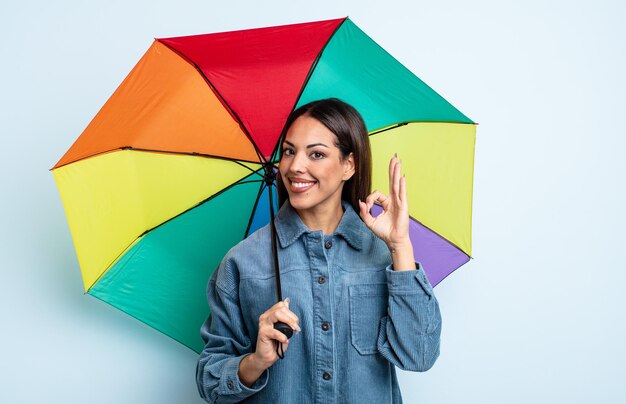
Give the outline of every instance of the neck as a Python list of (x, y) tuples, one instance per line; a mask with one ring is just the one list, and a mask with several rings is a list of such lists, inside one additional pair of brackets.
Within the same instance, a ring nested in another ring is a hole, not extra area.
[(343, 210), (340, 202), (339, 204), (329, 207), (317, 207), (317, 209), (309, 211), (296, 211), (304, 224), (306, 225), (308, 229), (313, 231), (322, 230), (325, 235), (334, 233), (340, 222), (343, 215)]

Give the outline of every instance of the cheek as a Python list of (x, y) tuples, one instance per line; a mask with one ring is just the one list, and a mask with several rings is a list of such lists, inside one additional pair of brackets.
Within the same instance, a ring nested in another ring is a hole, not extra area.
[(279, 175), (283, 181), (284, 182), (286, 181), (285, 177), (287, 170), (287, 165), (281, 162), (278, 167), (278, 171), (277, 175)]

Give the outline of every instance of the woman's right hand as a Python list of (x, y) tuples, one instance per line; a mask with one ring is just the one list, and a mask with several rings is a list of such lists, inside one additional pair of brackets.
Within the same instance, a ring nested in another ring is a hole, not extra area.
[(279, 321), (285, 323), (297, 333), (300, 333), (299, 321), (298, 317), (289, 309), (289, 300), (288, 298), (283, 301), (278, 302), (265, 312), (259, 318), (259, 330), (257, 338), (256, 350), (252, 355), (257, 364), (266, 369), (272, 366), (278, 359), (275, 342), (276, 341), (282, 344), (283, 353), (287, 351), (289, 340), (283, 333), (274, 328), (274, 324)]

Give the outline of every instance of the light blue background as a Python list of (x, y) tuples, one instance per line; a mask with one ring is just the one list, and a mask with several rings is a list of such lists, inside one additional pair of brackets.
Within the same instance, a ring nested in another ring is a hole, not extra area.
[(310, 2), (292, 1), (142, 1), (74, 1), (3, 1), (0, 6), (0, 132), (2, 137), (1, 258), (0, 308), (1, 312), (0, 402), (107, 403), (199, 403), (194, 378), (196, 354), (108, 305), (82, 293), (82, 283), (71, 236), (52, 174), (48, 171), (67, 150), (156, 37), (167, 37), (350, 16), (355, 23), (464, 113), (479, 122), (476, 152), (474, 208), (474, 259), (436, 288), (444, 319), (441, 358), (432, 370), (424, 374), (400, 373), (405, 403), (626, 403), (624, 261), (626, 145), (625, 134), (626, 2), (620, 1), (393, 1)]

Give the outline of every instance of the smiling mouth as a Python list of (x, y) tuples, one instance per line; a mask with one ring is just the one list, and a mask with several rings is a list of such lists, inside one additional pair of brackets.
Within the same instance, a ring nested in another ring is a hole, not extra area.
[(304, 188), (312, 185), (316, 182), (292, 182), (292, 185), (297, 188)]
[(309, 189), (317, 183), (317, 181), (310, 181), (306, 182), (302, 181), (296, 181), (290, 180), (290, 187), (292, 192), (301, 192), (305, 191)]

